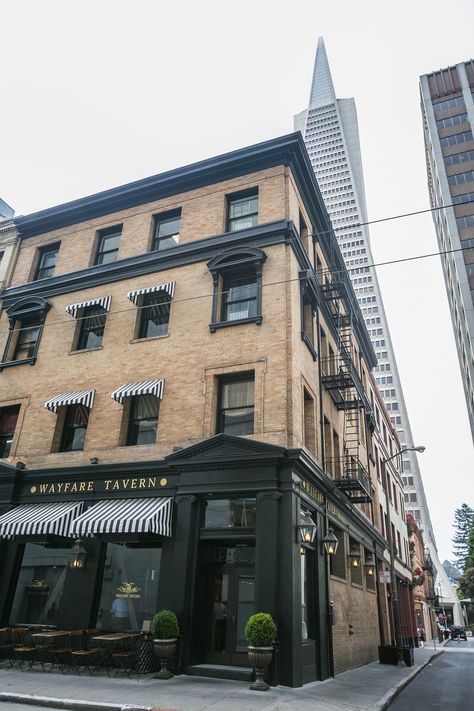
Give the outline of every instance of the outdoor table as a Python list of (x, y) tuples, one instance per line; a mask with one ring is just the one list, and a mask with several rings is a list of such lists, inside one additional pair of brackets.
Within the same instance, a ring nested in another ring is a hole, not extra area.
[[(130, 645), (126, 643), (141, 636), (141, 633), (125, 632), (115, 632), (117, 633), (112, 633), (93, 636), (92, 640), (98, 644), (100, 658), (107, 671), (107, 673), (110, 677), (109, 671), (112, 661), (112, 654), (120, 650), (125, 651), (131, 649)], [(112, 646), (115, 642), (117, 646)]]
[(32, 634), (31, 637), (34, 638), (39, 637), (48, 639), (52, 639), (54, 638), (67, 636), (69, 633), (68, 631), (64, 631), (56, 630), (53, 631), (49, 630), (50, 631), (37, 632)]

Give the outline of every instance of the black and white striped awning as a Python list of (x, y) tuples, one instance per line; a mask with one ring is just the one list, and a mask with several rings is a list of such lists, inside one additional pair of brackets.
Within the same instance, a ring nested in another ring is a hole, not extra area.
[(45, 402), (44, 407), (52, 412), (57, 413), (59, 407), (76, 404), (81, 404), (90, 409), (92, 408), (94, 399), (95, 391), (94, 389), (89, 389), (85, 390), (62, 394)]
[(77, 318), (78, 312), (82, 309), (93, 306), (100, 306), (107, 312), (110, 310), (111, 296), (104, 297), (82, 302), (69, 305), (65, 309), (68, 314), (74, 318)]
[(144, 498), (140, 499), (112, 500), (105, 500), (97, 503), (72, 522), (71, 532), (73, 537), (79, 538), (101, 534), (126, 534), (149, 533), (171, 537), (172, 498)]
[(125, 397), (131, 397), (141, 395), (154, 395), (162, 400), (164, 388), (164, 379), (160, 379), (158, 380), (152, 380), (126, 384), (117, 389), (111, 393), (111, 398), (122, 404)]
[(25, 505), (18, 506), (0, 517), (0, 538), (12, 538), (16, 536), (24, 536), (53, 535), (65, 537), (69, 537), (72, 521), (83, 512), (84, 502), (57, 502), (55, 503), (48, 503)]
[(140, 296), (157, 292), (163, 292), (167, 294), (173, 299), (175, 287), (175, 281), (170, 282), (158, 285), (144, 288), (134, 291), (129, 292), (127, 295), (130, 300), (136, 305), (137, 305)]

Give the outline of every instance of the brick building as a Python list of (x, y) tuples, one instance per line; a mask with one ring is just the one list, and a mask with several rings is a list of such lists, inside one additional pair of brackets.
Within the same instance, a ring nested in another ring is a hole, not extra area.
[[(0, 490), (0, 621), (67, 628), (140, 629), (158, 608), (175, 609), (183, 632), (180, 656), (183, 671), (206, 674), (207, 665), (222, 665), (223, 674), (247, 665), (244, 624), (253, 611), (271, 611), (279, 628), (279, 683), (295, 686), (375, 660), (380, 639), (378, 580), (373, 568), (382, 562), (385, 540), (376, 527), (379, 508), (376, 472), (370, 461), (374, 413), (368, 394), (369, 373), (377, 361), (300, 135), (292, 134), (14, 220), (21, 244), (10, 287), (4, 292), (0, 322), (0, 414), (3, 418)], [(81, 567), (70, 567), (71, 547), (79, 539), (88, 558)], [(334, 556), (327, 555), (322, 544), (330, 528), (339, 540)], [(299, 528), (310, 519), (318, 529), (314, 541)]]

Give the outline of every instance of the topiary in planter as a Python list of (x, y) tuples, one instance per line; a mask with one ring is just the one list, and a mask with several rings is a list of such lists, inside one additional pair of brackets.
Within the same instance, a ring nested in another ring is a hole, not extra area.
[(245, 629), (245, 635), (249, 645), (249, 650), (248, 654), (251, 665), (255, 668), (256, 676), (256, 681), (251, 684), (249, 688), (255, 690), (268, 690), (269, 686), (263, 679), (265, 671), (271, 660), (273, 649), (272, 645), (276, 637), (277, 629), (275, 624), (271, 615), (267, 613), (258, 613), (251, 616), (248, 620)]
[(179, 632), (179, 625), (175, 613), (169, 610), (162, 610), (153, 616), (150, 631), (154, 637), (153, 642), (155, 652), (160, 659), (161, 667), (160, 671), (155, 676), (155, 678), (166, 679), (173, 677), (173, 673), (168, 668), (169, 660), (176, 654), (177, 639)]
[(173, 639), (178, 637), (179, 633), (179, 624), (175, 613), (169, 610), (163, 609), (154, 615), (151, 624), (150, 631), (156, 639)]
[(251, 616), (248, 620), (245, 629), (245, 635), (249, 645), (256, 647), (262, 647), (271, 646), (276, 637), (277, 629), (272, 617), (269, 613), (258, 613)]

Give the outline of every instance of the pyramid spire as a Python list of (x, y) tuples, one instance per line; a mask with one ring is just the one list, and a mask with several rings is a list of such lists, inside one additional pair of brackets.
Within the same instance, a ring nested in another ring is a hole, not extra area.
[(323, 38), (319, 36), (317, 45), (310, 96), (310, 105), (316, 103), (328, 103), (336, 101), (336, 96), (333, 84), (328, 61)]

